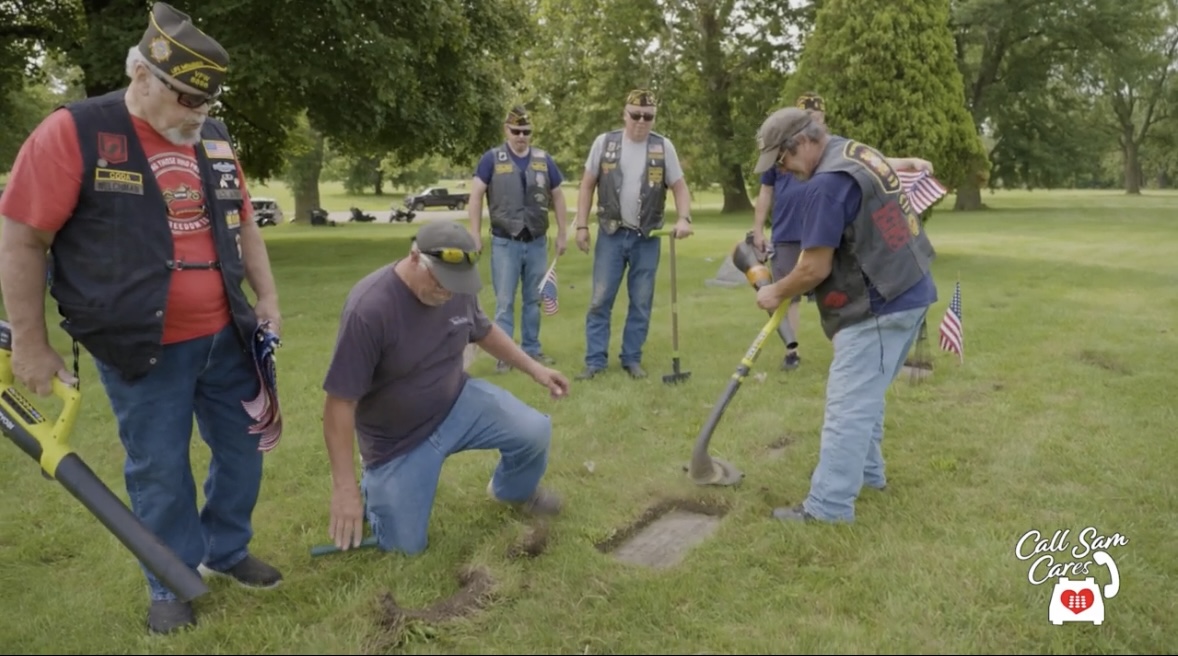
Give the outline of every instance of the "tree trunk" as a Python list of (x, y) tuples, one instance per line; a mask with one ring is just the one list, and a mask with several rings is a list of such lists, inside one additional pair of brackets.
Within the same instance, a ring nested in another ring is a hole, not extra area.
[(1138, 147), (1131, 135), (1127, 135), (1123, 140), (1123, 164), (1124, 186), (1126, 194), (1131, 195), (1140, 195), (1141, 191), (1140, 165)]
[(721, 180), (724, 200), (721, 214), (750, 212), (754, 209), (746, 189), (744, 175), (741, 164), (747, 156), (748, 148), (734, 148), (734, 144), (738, 142), (733, 124), (731, 103), (729, 99), (730, 75), (725, 66), (724, 55), (721, 45), (723, 34), (722, 22), (727, 17), (716, 15), (717, 8), (709, 6), (701, 9), (700, 22), (703, 51), (702, 73), (708, 93), (706, 103), (709, 129), (715, 140), (718, 162), (723, 173)]
[(746, 192), (744, 173), (739, 163), (732, 163), (727, 166), (726, 174), (722, 179), (723, 201), (722, 213), (752, 212), (754, 208)]
[(305, 221), (310, 224), (310, 211), (320, 208), (320, 198), (318, 186), (323, 161), (324, 137), (316, 130), (313, 150), (308, 155), (303, 166), (298, 167), (299, 174), (292, 185), (295, 203), (295, 215), (293, 221), (298, 222)]
[(987, 208), (981, 201), (981, 191), (979, 181), (979, 176), (968, 176), (956, 190), (956, 201), (954, 207), (954, 211), (975, 211)]

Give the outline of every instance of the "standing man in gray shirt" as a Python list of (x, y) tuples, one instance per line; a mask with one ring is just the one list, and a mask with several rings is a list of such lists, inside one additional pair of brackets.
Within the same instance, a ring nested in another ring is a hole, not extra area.
[[(482, 285), (477, 268), (478, 252), (470, 232), (456, 221), (437, 221), (422, 226), (408, 256), (369, 274), (354, 286), (344, 306), (334, 352), (324, 383), (323, 432), (331, 468), (332, 488), (329, 536), (342, 551), (361, 544), (365, 513), (380, 549), (414, 555), (424, 550), (442, 464), (449, 455), (469, 450), (497, 450), (501, 456), (487, 487), (489, 496), (533, 513), (556, 514), (562, 505), (557, 496), (538, 485), (547, 469), (551, 431), (551, 417), (528, 405), (504, 389), (466, 374), (462, 353), (470, 343), (526, 373), (558, 399), (568, 394), (568, 379), (531, 358), (482, 312), (476, 296)], [(363, 474), (357, 485), (352, 441), (358, 441)]]
[(598, 238), (594, 252), (592, 295), (586, 321), (586, 343), (585, 369), (576, 377), (580, 380), (590, 379), (607, 367), (612, 308), (624, 274), (627, 278), (629, 304), (623, 335), (619, 363), (633, 378), (642, 378), (647, 375), (641, 366), (642, 351), (649, 329), (655, 281), (661, 253), (661, 239), (648, 235), (664, 225), (667, 188), (673, 192), (678, 219), (673, 230), (673, 239), (691, 236), (690, 196), (675, 148), (670, 139), (652, 130), (657, 111), (654, 93), (638, 88), (628, 94), (623, 113), (624, 128), (597, 135), (587, 159), (579, 193), (575, 226), (577, 247), (583, 252), (589, 253), (590, 239), (588, 223), (594, 191), (598, 193)]

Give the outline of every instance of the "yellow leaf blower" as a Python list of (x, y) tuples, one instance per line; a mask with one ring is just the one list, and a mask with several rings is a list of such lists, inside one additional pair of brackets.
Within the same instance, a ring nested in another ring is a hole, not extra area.
[(68, 445), (68, 439), (76, 419), (81, 400), (80, 391), (56, 378), (53, 382), (53, 394), (63, 401), (63, 409), (56, 421), (52, 423), (15, 388), (12, 366), (12, 333), (9, 323), (0, 320), (0, 431), (39, 464), (46, 479), (55, 479), (79, 501), (155, 575), (183, 601), (189, 601), (209, 592), (202, 578), (151, 532)]

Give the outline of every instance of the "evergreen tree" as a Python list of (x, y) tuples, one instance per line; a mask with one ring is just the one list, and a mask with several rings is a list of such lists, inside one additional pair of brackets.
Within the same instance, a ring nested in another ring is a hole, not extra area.
[(920, 157), (933, 162), (936, 177), (952, 190), (970, 173), (989, 169), (986, 153), (966, 104), (963, 79), (955, 60), (955, 43), (950, 27), (949, 0), (825, 0), (817, 15), (815, 29), (806, 41), (798, 70), (786, 84), (783, 102), (792, 106), (799, 94), (810, 90), (822, 96), (826, 105), (826, 122), (831, 132), (869, 144), (890, 157)]

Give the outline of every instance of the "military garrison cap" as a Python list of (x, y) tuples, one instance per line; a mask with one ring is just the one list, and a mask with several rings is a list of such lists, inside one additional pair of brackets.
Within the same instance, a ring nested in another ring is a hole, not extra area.
[(817, 94), (813, 92), (806, 92), (799, 96), (796, 103), (797, 107), (802, 109), (825, 112), (825, 105), (823, 99)]
[(643, 107), (656, 107), (656, 99), (652, 91), (644, 89), (636, 89), (629, 92), (626, 99), (626, 104)]
[(164, 74), (196, 90), (212, 95), (218, 91), (228, 70), (229, 55), (218, 43), (195, 26), (188, 15), (163, 2), (155, 2), (149, 17), (149, 24), (139, 44), (140, 51)]
[(525, 108), (518, 105), (512, 108), (508, 113), (505, 122), (508, 126), (525, 127), (531, 125), (530, 118)]

